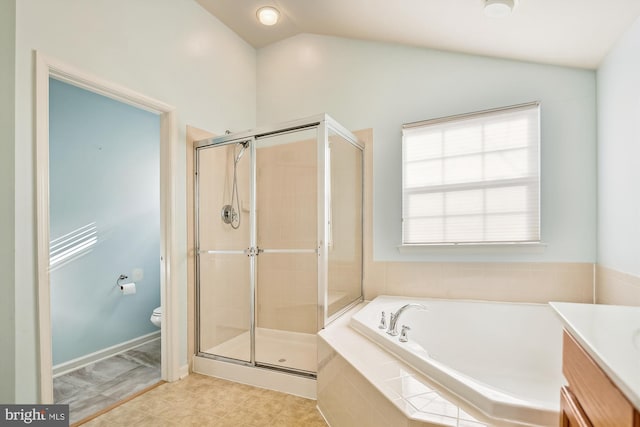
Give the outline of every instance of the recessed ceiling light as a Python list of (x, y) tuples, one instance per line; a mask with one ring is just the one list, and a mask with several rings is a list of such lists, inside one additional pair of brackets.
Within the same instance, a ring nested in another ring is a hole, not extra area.
[(489, 17), (505, 17), (509, 15), (512, 11), (515, 5), (515, 0), (485, 0), (485, 4), (484, 11), (485, 15)]
[(280, 15), (279, 11), (275, 8), (270, 6), (264, 6), (257, 10), (257, 17), (260, 23), (266, 26), (270, 26), (274, 25), (278, 22)]

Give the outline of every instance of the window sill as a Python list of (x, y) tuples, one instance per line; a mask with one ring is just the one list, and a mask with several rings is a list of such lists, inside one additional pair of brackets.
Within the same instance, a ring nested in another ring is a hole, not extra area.
[(481, 254), (494, 253), (502, 254), (509, 253), (522, 253), (526, 254), (537, 253), (542, 253), (546, 250), (547, 244), (542, 242), (534, 243), (503, 243), (469, 244), (465, 243), (457, 244), (428, 244), (400, 245), (396, 247), (400, 253), (409, 253), (440, 254), (446, 253), (467, 254), (474, 254), (481, 253)]

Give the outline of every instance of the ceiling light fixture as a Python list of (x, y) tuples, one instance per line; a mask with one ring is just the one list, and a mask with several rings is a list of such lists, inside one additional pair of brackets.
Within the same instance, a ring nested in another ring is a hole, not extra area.
[(486, 16), (494, 18), (499, 18), (508, 16), (512, 11), (515, 5), (515, 0), (485, 0), (484, 12)]
[(265, 6), (258, 9), (256, 14), (259, 22), (266, 26), (270, 26), (274, 25), (278, 22), (280, 15), (279, 11), (275, 8), (270, 6)]

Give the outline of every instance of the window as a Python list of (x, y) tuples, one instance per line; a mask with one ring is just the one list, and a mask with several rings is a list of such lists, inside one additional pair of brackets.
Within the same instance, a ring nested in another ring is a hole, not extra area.
[(539, 175), (539, 102), (522, 105), (407, 124), (403, 125), (403, 245), (517, 243), (540, 242)]

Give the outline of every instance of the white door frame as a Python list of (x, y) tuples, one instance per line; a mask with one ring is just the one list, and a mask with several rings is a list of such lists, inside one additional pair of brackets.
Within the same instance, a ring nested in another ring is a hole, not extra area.
[(53, 403), (52, 345), (50, 299), (49, 252), (49, 117), (49, 77), (55, 78), (90, 91), (160, 115), (160, 246), (162, 324), (161, 335), (161, 375), (163, 380), (172, 381), (179, 378), (179, 329), (177, 308), (178, 294), (176, 272), (175, 207), (173, 155), (177, 146), (176, 108), (126, 88), (81, 71), (36, 51), (35, 56), (35, 116), (36, 158), (36, 209), (37, 231), (37, 283), (39, 354), (40, 401), (44, 404)]

